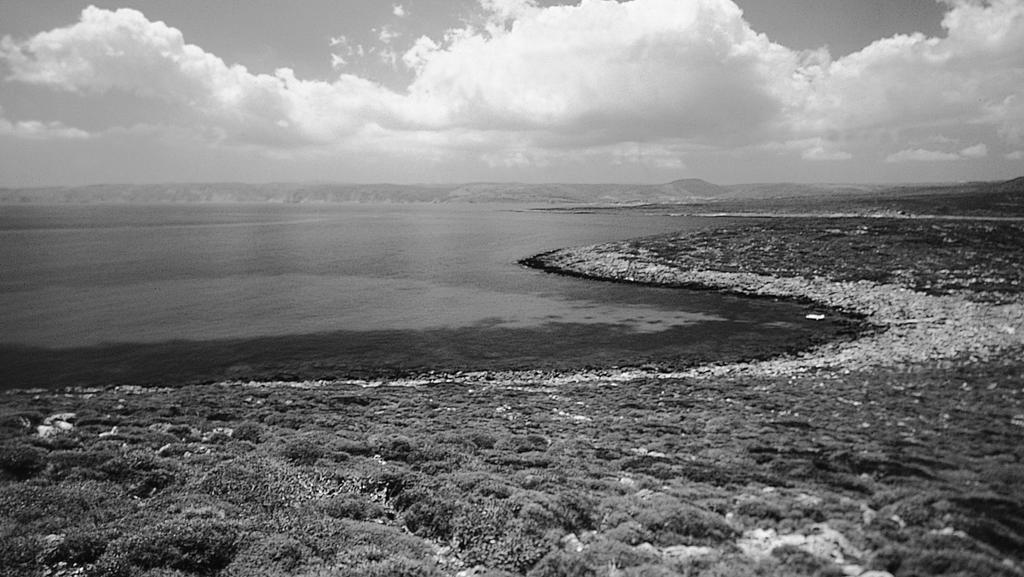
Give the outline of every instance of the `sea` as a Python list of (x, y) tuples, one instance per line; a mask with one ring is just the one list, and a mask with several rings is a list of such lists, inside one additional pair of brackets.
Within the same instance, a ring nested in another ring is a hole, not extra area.
[(631, 211), (553, 211), (517, 204), (166, 204), (0, 205), (0, 388), (95, 386), (116, 384), (171, 385), (228, 380), (382, 378), (436, 372), (533, 369), (554, 370), (642, 366), (670, 369), (702, 363), (768, 356), (830, 338), (841, 324), (807, 319), (809, 306), (765, 299), (570, 278), (522, 267), (518, 260), (550, 249), (723, 225), (722, 220), (646, 215)]

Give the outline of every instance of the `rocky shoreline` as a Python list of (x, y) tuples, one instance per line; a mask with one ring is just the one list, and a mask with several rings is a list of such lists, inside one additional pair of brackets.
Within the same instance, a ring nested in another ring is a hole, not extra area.
[(702, 290), (713, 290), (753, 297), (792, 299), (816, 304), (826, 310), (859, 318), (875, 328), (854, 341), (826, 344), (791, 357), (718, 366), (706, 366), (679, 373), (671, 373), (671, 377), (739, 372), (774, 375), (818, 369), (858, 371), (880, 367), (896, 367), (925, 362), (988, 362), (1024, 346), (1024, 300), (1018, 297), (1009, 302), (997, 304), (973, 300), (969, 294), (929, 295), (899, 285), (879, 283), (867, 280), (839, 281), (823, 278), (782, 277), (746, 272), (724, 272), (713, 269), (714, 263), (705, 263), (706, 269), (683, 268), (680, 264), (669, 262), (644, 248), (642, 241), (625, 241), (594, 246), (560, 249), (524, 259), (521, 264), (546, 271), (592, 279), (639, 283)]

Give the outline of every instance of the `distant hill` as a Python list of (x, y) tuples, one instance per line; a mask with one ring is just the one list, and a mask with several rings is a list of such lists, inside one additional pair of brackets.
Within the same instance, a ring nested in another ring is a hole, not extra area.
[(595, 204), (675, 203), (707, 199), (722, 195), (726, 189), (701, 180), (690, 179), (661, 185), (541, 183), (474, 183), (443, 185), (352, 184), (309, 184), (287, 183), (254, 184), (236, 183), (186, 183), (131, 185), (96, 185), (77, 187), (61, 187), (0, 189), (0, 203), (309, 203), (393, 202), (400, 203), (422, 202), (431, 203), (467, 202), (472, 203), (499, 202)]
[(1020, 194), (1024, 194), (1024, 176), (1013, 179), (1000, 183), (993, 186), (993, 192)]
[(721, 186), (699, 179), (682, 179), (658, 185), (543, 183), (478, 183), (423, 185), (316, 183), (180, 183), (158, 184), (109, 184), (74, 187), (0, 188), (0, 203), (62, 204), (67, 203), (450, 203), (471, 203), (502, 202), (617, 205), (650, 204), (687, 204), (723, 201), (811, 197), (848, 197), (879, 194), (905, 196), (919, 194), (963, 194), (986, 193), (1015, 194), (1024, 190), (1024, 176), (1007, 182), (901, 186), (885, 185), (762, 183)]
[(661, 189), (679, 196), (683, 196), (707, 198), (715, 198), (724, 196), (729, 193), (729, 188), (713, 184), (701, 179), (683, 179), (676, 180), (664, 185), (660, 185), (654, 188)]
[(730, 198), (782, 198), (808, 196), (861, 194), (893, 189), (893, 185), (875, 184), (832, 184), (828, 183), (816, 184), (794, 183), (751, 183), (727, 186)]

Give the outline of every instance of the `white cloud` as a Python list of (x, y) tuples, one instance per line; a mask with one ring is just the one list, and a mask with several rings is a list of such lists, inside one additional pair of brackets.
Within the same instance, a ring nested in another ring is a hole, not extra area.
[(11, 121), (5, 117), (4, 110), (0, 105), (0, 136), (4, 136), (34, 140), (79, 140), (91, 138), (91, 134), (78, 128), (70, 127), (55, 121), (45, 122), (34, 120)]
[(888, 163), (917, 162), (940, 162), (956, 160), (961, 158), (958, 154), (924, 149), (907, 149), (888, 155), (885, 160)]
[(877, 41), (859, 52), (852, 54), (805, 75), (793, 96), (790, 118), (796, 128), (811, 132), (828, 131), (853, 131), (885, 127), (892, 129), (919, 127), (960, 127), (969, 123), (987, 124), (1001, 131), (1019, 131), (1024, 122), (1024, 108), (1019, 101), (1020, 86), (1024, 86), (1024, 3), (1019, 0), (950, 0), (950, 8), (942, 22), (947, 36), (932, 39), (921, 34), (901, 35)]
[(782, 143), (776, 142), (770, 142), (757, 147), (761, 150), (782, 152), (786, 153), (799, 152), (802, 159), (816, 161), (829, 161), (848, 160), (853, 158), (852, 154), (840, 149), (838, 144), (821, 137), (792, 140)]
[(839, 149), (836, 144), (824, 140), (820, 138), (811, 139), (810, 145), (803, 150), (800, 157), (806, 160), (819, 161), (840, 161), (853, 159), (853, 155), (845, 151)]
[(399, 59), (399, 55), (394, 50), (388, 49), (384, 49), (379, 51), (378, 55), (381, 61), (388, 66), (392, 68), (396, 68)]
[(536, 0), (480, 0), (480, 5), (494, 17), (499, 23), (502, 22), (519, 19), (537, 11), (537, 7)]
[(840, 161), (853, 159), (853, 155), (847, 152), (839, 150), (832, 150), (817, 147), (805, 150), (801, 157), (806, 160), (821, 161)]
[(401, 33), (396, 31), (389, 26), (382, 26), (377, 32), (378, 39), (385, 45), (391, 45), (394, 40), (401, 37)]
[[(1024, 132), (1024, 0), (950, 1), (942, 38), (908, 34), (880, 40), (861, 51), (833, 61), (825, 49), (798, 53), (751, 29), (732, 0), (582, 0), (579, 4), (542, 7), (533, 0), (479, 0), (488, 20), (482, 29), (467, 26), (450, 30), (441, 38), (421, 37), (402, 46), (399, 33), (386, 26), (374, 32), (386, 48), (373, 53), (393, 68), (400, 59), (414, 74), (408, 89), (396, 93), (368, 79), (344, 73), (332, 82), (299, 79), (288, 68), (258, 75), (185, 42), (180, 31), (133, 10), (85, 9), (80, 22), (17, 41), (5, 36), (0, 43), (0, 59), (6, 63), (10, 80), (72, 92), (122, 91), (178, 105), (183, 114), (174, 121), (216, 135), (218, 144), (253, 146), (286, 151), (296, 148), (386, 150), (415, 154), (473, 153), (496, 162), (573, 162), (572, 158), (616, 158), (617, 147), (627, 150), (636, 143), (671, 151), (650, 162), (677, 165), (685, 148), (775, 150), (809, 161), (852, 159), (865, 133), (893, 134), (887, 163), (986, 157), (985, 144), (971, 145), (957, 153), (932, 150), (945, 144), (995, 137), (1018, 149)], [(330, 38), (331, 64), (337, 69), (367, 50), (340, 36)], [(58, 123), (21, 124), (21, 133), (77, 134)], [(394, 3), (392, 13), (402, 18), (406, 8)]]
[(987, 146), (983, 143), (979, 143), (965, 148), (960, 151), (960, 156), (967, 158), (982, 158), (987, 156), (988, 152)]
[(193, 125), (216, 127), (223, 136), (223, 141), (274, 147), (290, 147), (312, 143), (328, 143), (358, 132), (365, 123), (392, 116), (386, 109), (396, 96), (373, 82), (345, 74), (333, 83), (300, 80), (288, 69), (278, 69), (274, 75), (250, 73), (244, 66), (231, 66), (195, 45), (186, 44), (180, 32), (162, 23), (149, 21), (138, 11), (126, 9), (111, 11), (90, 7), (83, 11), (80, 23), (39, 34), (19, 44), (5, 36), (0, 43), (0, 56), (10, 67), (10, 79), (72, 92), (103, 92), (119, 90), (176, 104), (187, 110)]
[(450, 123), (466, 124), (486, 129), (538, 130), (559, 133), (579, 142), (601, 143), (679, 138), (719, 142), (754, 139), (774, 122), (781, 106), (772, 85), (777, 74), (785, 76), (792, 59), (791, 52), (752, 31), (742, 19), (740, 10), (728, 0), (701, 0), (685, 3), (674, 0), (640, 0), (624, 3), (595, 0), (576, 5), (538, 9), (530, 2), (484, 2), (498, 15), (518, 18), (510, 29), (494, 28), (484, 31), (463, 30), (438, 47), (418, 42), (404, 60), (414, 65), (418, 75), (409, 89), (412, 98), (433, 103)]
[(887, 156), (885, 160), (890, 163), (915, 162), (940, 162), (957, 160), (962, 159), (974, 159), (983, 158), (988, 155), (988, 149), (985, 143), (980, 143), (962, 149), (959, 153), (939, 151), (917, 148), (905, 149)]
[(77, 128), (66, 126), (59, 122), (45, 122), (30, 120), (13, 122), (4, 118), (0, 117), (0, 135), (35, 140), (75, 140), (88, 139), (91, 135), (87, 132)]
[(571, 149), (546, 149), (529, 146), (529, 139), (513, 137), (507, 141), (505, 146), (481, 155), (481, 159), (490, 167), (503, 168), (544, 167), (570, 164), (582, 166), (594, 162), (604, 165), (637, 167), (648, 169), (669, 171), (682, 169), (686, 167), (684, 160), (687, 153), (686, 147), (673, 144), (650, 144), (631, 142)]
[(415, 70), (419, 69), (429, 61), (433, 52), (437, 51), (440, 48), (433, 40), (426, 36), (422, 36), (415, 41), (412, 47), (405, 52), (402, 57), (403, 63), (409, 68)]
[(1006, 154), (1004, 158), (1011, 160), (1024, 160), (1024, 150), (1016, 150)]

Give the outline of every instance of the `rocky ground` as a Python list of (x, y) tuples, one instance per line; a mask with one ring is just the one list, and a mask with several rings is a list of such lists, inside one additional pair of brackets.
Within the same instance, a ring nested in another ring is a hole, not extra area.
[(139, 387), (5, 393), (0, 410), (0, 568), (11, 575), (514, 575), (545, 576), (1024, 575), (1024, 321), (1021, 283), (1024, 266), (1024, 234), (1019, 224), (861, 219), (767, 219), (729, 228), (558, 251), (530, 259), (530, 265), (588, 277), (693, 287), (815, 302), (821, 315), (860, 315), (874, 328), (861, 338), (781, 358), (672, 372), (626, 368), (570, 373), (525, 372), (436, 374), (398, 381), (227, 383), (160, 389)]
[(973, 221), (935, 222), (905, 219), (852, 218), (771, 219), (739, 226), (554, 251), (526, 260), (526, 265), (591, 278), (715, 290), (752, 296), (808, 300), (827, 310), (859, 316), (879, 329), (855, 342), (826, 345), (796, 357), (763, 363), (731, 365), (720, 370), (744, 370), (762, 374), (825, 368), (858, 370), (964, 358), (975, 362), (1001, 357), (1024, 346), (1024, 268), (1021, 259), (1024, 223)]

